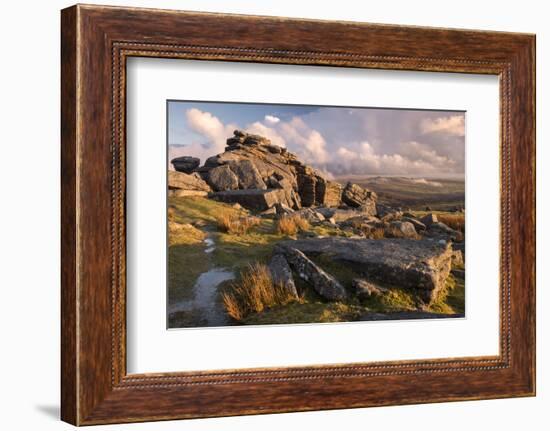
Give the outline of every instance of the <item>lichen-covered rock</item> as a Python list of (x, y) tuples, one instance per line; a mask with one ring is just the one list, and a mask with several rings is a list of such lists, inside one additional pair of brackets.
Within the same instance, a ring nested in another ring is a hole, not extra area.
[(171, 160), (171, 163), (176, 171), (185, 173), (189, 174), (193, 172), (197, 168), (200, 166), (200, 159), (195, 157), (187, 156), (181, 156), (183, 157), (178, 157)]
[(196, 174), (187, 174), (182, 172), (172, 171), (168, 171), (168, 186), (169, 190), (174, 191), (184, 190), (185, 191), (193, 191), (210, 192), (211, 190), (210, 186)]
[(345, 299), (347, 295), (345, 290), (341, 284), (331, 275), (327, 273), (313, 262), (301, 251), (291, 247), (283, 249), (284, 253), (286, 259), (297, 275), (312, 286), (317, 293), (328, 300), (336, 301)]
[(367, 190), (360, 186), (354, 183), (348, 182), (344, 188), (342, 192), (342, 201), (351, 207), (359, 207), (364, 205), (371, 206), (370, 203), (375, 204), (376, 199), (376, 195), (374, 192)]
[(392, 233), (394, 236), (406, 238), (417, 238), (418, 235), (413, 224), (406, 221), (397, 220), (390, 222), (389, 230), (391, 235)]
[(235, 190), (239, 188), (239, 179), (236, 174), (232, 171), (228, 165), (221, 165), (223, 166), (218, 166), (212, 169), (208, 172), (208, 184), (216, 191), (220, 191)]
[(251, 160), (239, 160), (229, 164), (231, 171), (237, 176), (238, 182), (238, 187), (241, 189), (266, 189), (267, 187), (265, 183), (260, 175), (258, 170), (254, 164)]
[(281, 254), (275, 254), (272, 258), (269, 264), (269, 269), (271, 273), (272, 278), (274, 282), (281, 285), (294, 297), (298, 298), (298, 295), (293, 276), (292, 271), (285, 257)]
[(337, 237), (329, 237), (280, 242), (275, 248), (281, 252), (291, 249), (296, 249), (308, 255), (322, 255), (333, 260), (344, 263), (356, 272), (363, 275), (367, 279), (384, 284), (400, 286), (406, 288), (413, 289), (424, 302), (428, 303), (435, 299), (443, 287), (451, 269), (451, 263), (452, 249), (449, 243), (442, 244), (437, 241), (426, 239), (417, 240), (407, 239), (388, 239), (380, 240), (356, 239)]

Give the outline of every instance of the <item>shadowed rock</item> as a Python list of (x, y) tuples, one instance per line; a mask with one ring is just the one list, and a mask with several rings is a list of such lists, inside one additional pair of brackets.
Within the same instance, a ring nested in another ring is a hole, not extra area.
[[(376, 194), (354, 183), (348, 182), (343, 190), (342, 195), (342, 201), (346, 204), (352, 207), (359, 207), (364, 205), (370, 207), (370, 203), (375, 203), (376, 199)], [(373, 209), (375, 210), (375, 204)], [(371, 214), (375, 216), (375, 213)]]
[(187, 174), (182, 172), (172, 171), (168, 171), (168, 187), (170, 191), (192, 191), (211, 192), (210, 186), (196, 174)]
[(342, 285), (332, 276), (324, 271), (313, 262), (301, 251), (290, 247), (284, 249), (284, 254), (287, 261), (299, 277), (311, 284), (315, 291), (326, 299), (336, 301), (345, 299), (346, 292)]
[(413, 224), (406, 221), (396, 220), (391, 222), (389, 227), (390, 231), (390, 235), (393, 234), (397, 237), (412, 238), (417, 238), (417, 233)]
[(285, 257), (281, 254), (275, 254), (272, 258), (269, 264), (269, 269), (271, 273), (272, 278), (275, 283), (280, 284), (292, 295), (298, 299), (298, 296), (291, 269)]
[(231, 170), (229, 166), (225, 165), (216, 167), (210, 170), (208, 174), (208, 183), (215, 191), (219, 191), (232, 190), (238, 189), (239, 185), (239, 179), (235, 173)]
[(285, 191), (281, 189), (269, 189), (265, 190), (257, 189), (251, 189), (249, 190), (230, 190), (213, 193), (209, 196), (219, 201), (227, 203), (238, 203), (249, 210), (260, 211), (264, 211), (273, 207), (278, 203), (286, 202), (286, 198)]
[(200, 159), (195, 157), (187, 156), (181, 156), (183, 157), (178, 157), (171, 160), (173, 166), (176, 171), (185, 173), (189, 174), (193, 172), (197, 168), (199, 167), (200, 163)]
[(350, 266), (354, 271), (365, 276), (369, 280), (376, 281), (384, 284), (395, 285), (414, 290), (424, 302), (428, 303), (432, 301), (443, 287), (451, 269), (451, 260), (452, 250), (450, 244), (444, 244), (427, 239), (420, 240), (402, 239), (392, 239), (376, 240), (333, 237), (280, 242), (275, 249), (281, 252), (296, 249), (306, 254), (315, 255), (322, 255)]

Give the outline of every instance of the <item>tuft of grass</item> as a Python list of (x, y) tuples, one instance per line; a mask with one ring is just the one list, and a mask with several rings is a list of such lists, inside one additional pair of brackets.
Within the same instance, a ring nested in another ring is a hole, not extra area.
[(206, 236), (204, 232), (190, 224), (182, 221), (178, 212), (173, 206), (168, 208), (168, 238), (170, 246), (180, 244), (197, 244), (202, 242)]
[(464, 280), (451, 274), (447, 279), (444, 287), (434, 302), (429, 306), (429, 311), (446, 314), (463, 313), (465, 312), (465, 287)]
[(238, 280), (232, 283), (227, 291), (222, 293), (222, 298), (223, 304), (228, 314), (235, 320), (239, 321), (252, 313), (261, 313), (266, 309), (278, 305), (285, 305), (297, 299), (281, 285), (273, 282), (269, 268), (265, 264), (255, 263), (250, 265), (241, 272)]
[(277, 232), (283, 235), (294, 236), (300, 231), (305, 231), (309, 229), (310, 225), (308, 221), (304, 218), (300, 216), (282, 216), (277, 222)]
[(383, 239), (385, 235), (385, 232), (383, 228), (376, 228), (372, 229), (368, 232), (366, 232), (366, 237), (369, 239)]
[(226, 211), (222, 211), (216, 218), (217, 225), (219, 230), (226, 233), (238, 235), (243, 235), (247, 233), (251, 228), (260, 224), (260, 220), (256, 217), (244, 216), (240, 216), (232, 212)]
[(465, 214), (457, 214), (443, 213), (437, 215), (439, 221), (445, 224), (453, 229), (464, 233), (465, 229)]

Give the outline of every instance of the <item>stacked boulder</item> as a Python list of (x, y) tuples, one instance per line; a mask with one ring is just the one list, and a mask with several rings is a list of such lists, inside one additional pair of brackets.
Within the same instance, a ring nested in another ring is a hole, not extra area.
[(376, 194), (349, 183), (344, 190), (339, 183), (329, 180), (313, 168), (301, 162), (296, 155), (288, 152), (285, 148), (272, 144), (270, 140), (262, 136), (235, 130), (234, 135), (228, 139), (225, 152), (208, 158), (202, 167), (198, 159), (191, 157), (180, 157), (172, 160), (175, 170), (183, 173), (197, 175), (211, 188), (210, 197), (224, 202), (237, 203), (249, 209), (257, 211), (266, 211), (277, 205), (295, 210), (305, 207), (319, 206), (336, 208), (344, 204), (364, 211), (376, 210)]

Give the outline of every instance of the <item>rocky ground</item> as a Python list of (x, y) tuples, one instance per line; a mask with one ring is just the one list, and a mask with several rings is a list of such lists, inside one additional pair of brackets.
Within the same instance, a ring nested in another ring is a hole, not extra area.
[[(453, 317), (464, 315), (464, 219), (463, 200), (458, 199), (451, 211), (434, 211), (429, 208), (400, 207), (387, 201), (380, 202), (376, 192), (349, 181), (342, 183), (330, 180), (283, 148), (273, 145), (266, 138), (235, 131), (234, 136), (228, 139), (225, 153), (208, 158), (201, 167), (201, 161), (192, 157), (180, 157), (171, 161), (175, 169), (168, 174), (169, 200), (169, 327), (212, 326), (237, 324), (298, 323), (368, 320)], [(284, 302), (276, 301), (246, 315), (231, 313), (225, 297), (240, 286), (243, 270), (252, 262), (267, 265), (273, 282), (285, 289)]]

